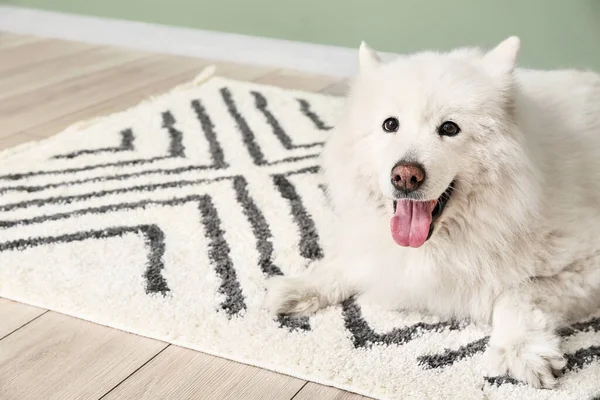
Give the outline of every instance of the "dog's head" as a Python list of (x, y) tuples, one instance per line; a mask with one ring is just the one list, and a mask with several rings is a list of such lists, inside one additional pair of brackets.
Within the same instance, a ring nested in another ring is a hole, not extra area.
[(443, 222), (446, 215), (461, 201), (467, 201), (467, 193), (479, 186), (493, 184), (494, 176), (500, 177), (504, 168), (511, 163), (518, 140), (512, 137), (513, 113), (513, 72), (520, 44), (518, 38), (512, 36), (487, 53), (474, 49), (462, 49), (443, 54), (428, 52), (401, 57), (391, 63), (382, 63), (377, 54), (363, 43), (359, 52), (360, 72), (352, 86), (348, 100), (348, 112), (343, 131), (338, 135), (348, 135), (361, 175), (370, 181), (369, 186), (380, 192), (379, 200), (387, 203), (391, 213), (391, 230), (393, 239), (401, 246), (421, 247), (432, 234), (434, 225)]

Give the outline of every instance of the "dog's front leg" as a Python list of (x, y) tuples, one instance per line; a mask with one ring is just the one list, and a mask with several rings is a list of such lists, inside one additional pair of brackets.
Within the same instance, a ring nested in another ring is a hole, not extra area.
[(560, 338), (557, 333), (557, 329), (574, 319), (582, 318), (597, 310), (600, 305), (600, 269), (597, 265), (598, 259), (588, 259), (579, 264), (573, 264), (571, 269), (565, 270), (555, 276), (534, 278), (529, 281), (507, 291), (496, 300), (493, 310), (492, 323), (493, 327), (489, 347), (484, 358), (484, 371), (487, 376), (497, 376), (507, 374), (514, 378), (538, 388), (553, 388), (566, 363), (560, 348)]
[(273, 314), (278, 314), (302, 316), (311, 314), (322, 308), (340, 303), (349, 298), (363, 291), (368, 279), (367, 272), (367, 261), (362, 257), (354, 258), (343, 256), (319, 262), (303, 275), (292, 277), (279, 276), (267, 280), (267, 293), (264, 306)]

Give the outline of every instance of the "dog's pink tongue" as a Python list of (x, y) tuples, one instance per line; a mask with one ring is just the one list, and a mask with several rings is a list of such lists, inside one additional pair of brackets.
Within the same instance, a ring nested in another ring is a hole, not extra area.
[(395, 214), (390, 221), (391, 232), (394, 240), (398, 245), (406, 247), (409, 246), (415, 248), (422, 246), (427, 239), (432, 219), (432, 211), (436, 204), (436, 200), (424, 202), (404, 200), (406, 201), (398, 201)]

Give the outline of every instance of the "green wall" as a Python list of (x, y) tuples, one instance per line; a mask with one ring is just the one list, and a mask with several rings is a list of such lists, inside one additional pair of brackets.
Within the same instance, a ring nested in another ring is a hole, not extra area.
[(600, 0), (352, 0), (103, 0), (0, 0), (6, 4), (98, 16), (142, 21), (172, 25), (350, 47), (356, 47), (364, 39), (377, 49), (393, 52), (408, 52), (426, 48), (447, 49), (458, 45), (471, 44), (489, 46), (512, 34), (520, 35), (522, 42), (521, 65), (544, 68), (563, 67), (591, 68), (600, 71)]

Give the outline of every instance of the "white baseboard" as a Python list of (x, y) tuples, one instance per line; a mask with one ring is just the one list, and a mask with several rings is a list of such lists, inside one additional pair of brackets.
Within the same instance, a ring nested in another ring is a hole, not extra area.
[(356, 49), (233, 34), (130, 21), (93, 17), (7, 6), (0, 6), (0, 30), (16, 33), (36, 35), (97, 44), (119, 46), (148, 51), (226, 61), (300, 70), (304, 72), (344, 77), (352, 76), (357, 70), (358, 42)]

